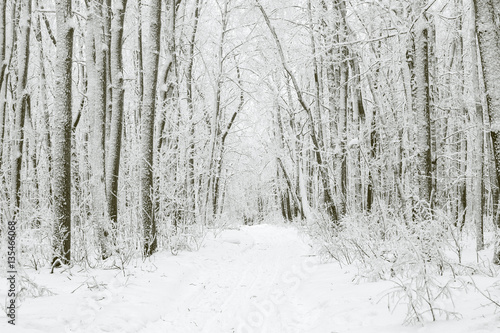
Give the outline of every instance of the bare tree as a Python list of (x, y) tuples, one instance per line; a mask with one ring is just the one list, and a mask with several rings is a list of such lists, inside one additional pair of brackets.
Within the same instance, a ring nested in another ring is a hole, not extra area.
[[(465, 85), (467, 97), (466, 103), (470, 116), (476, 120), (476, 137), (475, 152), (477, 157), (475, 158), (474, 173), (475, 182), (474, 187), (474, 217), (476, 228), (476, 248), (478, 252), (484, 248), (483, 224), (484, 202), (484, 195), (483, 191), (484, 187), (483, 174), (484, 152), (484, 131), (483, 108), (480, 96), (478, 66), (475, 19), (474, 4), (472, 0), (465, 0), (463, 8), (465, 18), (464, 22), (464, 57), (467, 56), (468, 62), (468, 67), (463, 69), (466, 73), (465, 78), (467, 84)], [(468, 30), (465, 26), (466, 21), (468, 24)]]
[(31, 0), (25, 0), (21, 2), (20, 19), (21, 34), (18, 41), (18, 64), (17, 99), (15, 110), (14, 129), (12, 134), (13, 138), (11, 175), (12, 183), (12, 191), (11, 198), (13, 205), (13, 215), (15, 219), (19, 212), (21, 195), (20, 190), (20, 182), (23, 151), (25, 112), (29, 96), (26, 90), (27, 85), (28, 73), (29, 52), (31, 24)]
[(71, 260), (71, 132), (72, 116), (71, 112), (72, 98), (72, 55), (74, 26), (72, 20), (72, 11), (71, 0), (56, 0), (57, 41), (57, 56), (55, 66), (55, 81), (56, 87), (55, 92), (53, 146), (53, 159), (54, 183), (53, 187), (54, 197), (55, 229), (55, 244), (56, 250), (55, 257), (67, 263)]
[[(474, 2), (476, 14), (476, 28), (481, 59), (481, 63), (484, 75), (484, 82), (486, 90), (486, 106), (490, 121), (491, 127), (491, 133), (496, 170), (497, 180), (500, 180), (500, 59), (498, 55), (500, 54), (500, 35), (496, 24), (494, 14), (500, 10), (500, 4), (492, 0), (478, 0)], [(497, 238), (493, 260), (495, 264), (500, 264), (500, 240)], [(500, 221), (496, 220), (496, 225), (500, 228)]]
[(322, 152), (323, 151), (322, 142), (318, 140), (318, 137), (314, 126), (315, 122), (311, 109), (308, 106), (303, 97), (302, 92), (295, 76), (288, 66), (280, 41), (273, 26), (272, 25), (268, 16), (264, 9), (258, 0), (254, 1), (261, 12), (276, 44), (282, 65), (285, 71), (291, 80), (299, 102), (301, 106), (307, 114), (309, 122), (310, 136), (313, 143), (315, 159), (319, 169), (320, 177), (323, 187), (323, 199), (329, 216), (335, 224), (338, 222), (338, 217), (337, 210), (334, 204), (330, 189), (328, 171), (323, 161)]
[(161, 10), (161, 0), (148, 0), (149, 13), (147, 22), (149, 23), (148, 34), (143, 52), (145, 60), (144, 67), (144, 88), (143, 103), (141, 119), (141, 144), (140, 185), (141, 199), (140, 212), (144, 235), (144, 255), (149, 256), (155, 251), (157, 246), (155, 216), (153, 209), (153, 172), (152, 168), (153, 164), (153, 148), (155, 109), (157, 86), (158, 60), (159, 60), (161, 24), (160, 18)]
[(195, 166), (195, 140), (194, 136), (195, 134), (194, 111), (193, 71), (194, 61), (194, 52), (200, 12), (200, 1), (196, 0), (195, 4), (195, 8), (193, 16), (193, 29), (189, 43), (187, 72), (186, 83), (187, 101), (189, 113), (189, 135), (188, 158), (187, 185), (187, 195), (188, 205), (193, 221), (197, 220), (196, 219), (195, 178), (195, 174), (194, 170)]
[(92, 115), (91, 121), (92, 125), (91, 148), (89, 153), (92, 173), (91, 178), (93, 214), (99, 234), (99, 241), (103, 257), (109, 256), (107, 245), (107, 222), (109, 218), (107, 213), (105, 179), (105, 162), (106, 98), (107, 89), (106, 68), (106, 49), (104, 31), (105, 24), (102, 13), (105, 5), (104, 0), (93, 0), (88, 3), (86, 46), (86, 55), (88, 91), (88, 101), (90, 112)]
[(416, 32), (415, 47), (414, 72), (415, 77), (414, 81), (415, 87), (415, 98), (416, 118), (418, 130), (417, 137), (417, 163), (418, 175), (419, 197), (423, 202), (430, 205), (432, 187), (431, 166), (431, 140), (429, 86), (428, 59), (428, 35), (427, 20), (423, 16), (418, 20), (421, 20)]
[(111, 56), (112, 96), (112, 103), (111, 130), (107, 155), (106, 176), (106, 195), (108, 207), (108, 213), (115, 228), (116, 226), (118, 211), (117, 205), (118, 191), (119, 171), (121, 147), (124, 98), (122, 42), (124, 20), (127, 0), (115, 0), (113, 4), (113, 14), (111, 24), (111, 48), (110, 52)]

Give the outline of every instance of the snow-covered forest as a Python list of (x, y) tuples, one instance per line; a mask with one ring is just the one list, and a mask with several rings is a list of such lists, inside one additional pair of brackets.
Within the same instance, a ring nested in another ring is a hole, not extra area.
[(500, 332), (500, 35), (500, 1), (491, 0), (0, 0), (0, 222), (1, 332), (449, 332)]

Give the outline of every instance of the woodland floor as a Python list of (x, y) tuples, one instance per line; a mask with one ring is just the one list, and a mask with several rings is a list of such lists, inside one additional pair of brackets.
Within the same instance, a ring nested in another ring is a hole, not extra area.
[[(17, 326), (8, 325), (4, 312), (0, 314), (0, 332), (157, 332), (168, 333), (211, 332), (215, 333), (234, 332), (316, 332), (320, 333), (343, 332), (500, 332), (500, 318), (492, 305), (476, 292), (459, 291), (454, 299), (456, 311), (462, 314), (462, 320), (440, 321), (412, 326), (403, 326), (406, 310), (406, 304), (400, 304), (394, 311), (388, 309), (388, 298), (383, 295), (394, 285), (387, 281), (370, 283), (356, 280), (356, 267), (341, 267), (336, 263), (321, 263), (307, 235), (294, 226), (265, 224), (227, 229), (216, 236), (208, 234), (198, 252), (182, 251), (176, 256), (165, 250), (144, 261), (138, 258), (123, 269), (82, 269), (78, 267), (65, 270), (60, 269), (51, 274), (48, 269), (25, 271), (46, 295), (40, 297), (24, 299), (18, 310)], [(487, 286), (496, 281), (492, 278), (485, 278), (477, 282)], [(5, 290), (0, 288), (0, 298), (5, 299)]]

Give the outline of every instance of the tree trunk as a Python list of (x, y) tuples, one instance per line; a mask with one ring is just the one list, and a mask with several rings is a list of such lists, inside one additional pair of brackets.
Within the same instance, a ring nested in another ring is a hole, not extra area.
[[(47, 85), (45, 61), (45, 56), (43, 46), (40, 17), (37, 17), (35, 36), (39, 47), (39, 64), (40, 76), (38, 84), (40, 102), (42, 110), (42, 125), (43, 131), (42, 133), (43, 141), (42, 145), (47, 165), (49, 179), (51, 179), (50, 175), (52, 175), (51, 141), (50, 134), (50, 114), (47, 99)], [(52, 185), (49, 185), (48, 194), (49, 201), (51, 201), (52, 195)], [(36, 6), (38, 6), (38, 2), (36, 2)]]
[[(339, 198), (339, 213), (342, 217), (346, 212), (347, 192), (347, 165), (346, 142), (347, 138), (348, 98), (348, 62), (349, 52), (347, 46), (342, 46), (339, 55), (341, 60), (339, 69), (340, 75), (339, 98), (337, 124), (337, 140), (338, 144), (335, 164), (336, 164), (337, 191)], [(341, 21), (339, 24), (339, 41), (343, 43), (347, 42), (347, 33), (346, 12), (345, 1), (335, 0), (334, 6), (339, 16)]]
[(414, 68), (416, 92), (415, 98), (416, 118), (418, 131), (417, 136), (417, 163), (418, 175), (419, 197), (421, 201), (430, 207), (431, 194), (432, 188), (431, 165), (431, 143), (430, 120), (429, 93), (428, 60), (428, 35), (427, 22), (422, 16), (417, 32), (415, 47), (415, 61)]
[(143, 53), (142, 30), (142, 0), (137, 0), (137, 17), (136, 21), (137, 29), (137, 47), (136, 56), (137, 76), (136, 80), (137, 84), (137, 109), (135, 115), (136, 126), (139, 130), (140, 126), (142, 110), (142, 100), (144, 92), (143, 65)]
[[(101, 0), (103, 3), (101, 13), (103, 25), (103, 42), (105, 46), (104, 49), (104, 66), (103, 66), (106, 85), (104, 88), (105, 90), (105, 138), (105, 142), (108, 143), (110, 138), (112, 119), (112, 88), (114, 83), (112, 79), (111, 58), (110, 54), (112, 46), (111, 43), (112, 34), (111, 30), (112, 20), (112, 0)], [(124, 4), (123, 11), (125, 11), (126, 2)]]
[[(497, 180), (500, 180), (500, 56), (500, 35), (496, 26), (494, 14), (496, 10), (500, 10), (500, 5), (497, 1), (489, 0), (475, 0), (476, 22), (476, 29), (478, 37), (479, 47), (486, 91), (486, 106), (490, 121), (492, 142), (496, 168)], [(500, 241), (497, 237), (493, 261), (496, 264), (500, 264)], [(495, 224), (500, 227), (498, 219)]]
[(115, 0), (113, 8), (113, 13), (111, 25), (111, 48), (110, 53), (111, 57), (112, 97), (112, 105), (111, 130), (107, 155), (106, 176), (106, 188), (107, 210), (112, 223), (113, 228), (116, 228), (118, 212), (118, 194), (119, 172), (122, 132), (124, 99), (123, 72), (122, 42), (124, 21), (127, 0)]
[(483, 208), (484, 204), (483, 189), (484, 138), (484, 130), (483, 113), (481, 99), (479, 93), (479, 81), (475, 21), (475, 14), (473, 0), (466, 0), (464, 3), (464, 15), (468, 20), (468, 29), (463, 28), (466, 51), (464, 55), (468, 55), (468, 65), (466, 78), (469, 83), (465, 85), (467, 92), (467, 105), (471, 118), (476, 120), (476, 142), (474, 152), (475, 157), (473, 158), (474, 164), (474, 193), (475, 205), (473, 215), (476, 228), (476, 250), (479, 251), (484, 248), (483, 223)]
[(236, 65), (237, 76), (237, 80), (238, 84), (241, 89), (240, 91), (239, 102), (237, 109), (233, 114), (226, 127), (221, 137), (220, 142), (220, 148), (219, 157), (217, 161), (216, 166), (214, 181), (214, 191), (213, 210), (215, 214), (223, 213), (218, 208), (219, 203), (220, 189), (220, 180), (221, 176), (225, 150), (225, 144), (227, 136), (232, 127), (237, 116), (241, 111), (244, 105), (244, 92), (242, 88), (242, 83), (240, 67)]
[(57, 48), (55, 68), (55, 82), (54, 121), (53, 148), (54, 210), (56, 223), (55, 228), (55, 257), (67, 263), (71, 260), (71, 139), (71, 131), (72, 79), (72, 55), (74, 27), (72, 21), (72, 13), (71, 0), (57, 0), (56, 5), (57, 39)]
[(140, 174), (140, 190), (141, 196), (140, 215), (143, 228), (144, 252), (144, 256), (150, 256), (156, 249), (157, 245), (155, 215), (153, 209), (153, 172), (152, 168), (153, 162), (153, 149), (155, 106), (157, 86), (157, 81), (158, 65), (160, 46), (161, 20), (160, 22), (161, 10), (161, 0), (150, 0), (148, 3), (149, 14), (148, 19), (149, 26), (147, 30), (146, 49), (142, 52), (145, 58), (144, 77), (144, 91), (142, 112), (141, 119), (141, 151)]
[(31, 0), (24, 0), (21, 2), (20, 19), (19, 23), (21, 30), (21, 34), (18, 41), (18, 64), (17, 99), (16, 103), (13, 136), (11, 176), (12, 182), (12, 190), (11, 201), (13, 204), (13, 219), (16, 219), (19, 212), (21, 195), (20, 190), (20, 179), (22, 162), (24, 134), (25, 110), (28, 93), (26, 89), (28, 74), (29, 52), (31, 13)]
[(187, 101), (189, 113), (189, 141), (188, 150), (187, 193), (188, 206), (190, 211), (189, 214), (193, 222), (196, 221), (195, 175), (194, 171), (195, 161), (195, 139), (194, 137), (195, 133), (194, 112), (193, 79), (194, 52), (200, 7), (199, 0), (196, 0), (195, 6), (193, 28), (190, 41), (189, 50), (189, 59), (186, 82)]
[[(218, 154), (217, 149), (221, 149), (218, 146), (218, 136), (220, 132), (219, 119), (221, 116), (221, 93), (223, 81), (224, 58), (223, 49), (227, 30), (228, 16), (228, 0), (225, 0), (221, 18), (221, 31), (218, 48), (217, 69), (217, 76), (215, 86), (215, 96), (214, 107), (211, 119), (210, 128), (211, 132), (210, 147), (210, 156), (206, 190), (205, 209), (205, 222), (207, 222), (209, 208), (211, 213), (210, 217), (213, 219), (215, 215), (214, 204), (216, 194), (215, 191), (215, 180), (218, 161), (214, 157)], [(210, 205), (209, 200), (210, 196), (212, 198), (212, 202)]]
[(90, 156), (90, 164), (92, 175), (90, 179), (92, 195), (92, 205), (94, 222), (98, 233), (98, 240), (102, 257), (105, 258), (110, 255), (106, 239), (108, 234), (107, 227), (109, 217), (107, 211), (106, 199), (105, 176), (106, 100), (107, 85), (106, 74), (106, 51), (104, 31), (104, 21), (102, 17), (102, 13), (104, 5), (104, 0), (93, 0), (89, 2), (87, 18), (86, 55), (88, 91), (88, 103), (90, 111), (92, 128)]

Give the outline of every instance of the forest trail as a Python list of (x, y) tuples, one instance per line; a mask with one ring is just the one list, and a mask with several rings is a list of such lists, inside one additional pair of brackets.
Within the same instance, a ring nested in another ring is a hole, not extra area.
[(465, 332), (489, 332), (493, 328), (477, 319), (457, 322), (451, 321), (412, 327), (401, 326), (406, 311), (403, 305), (391, 313), (387, 308), (387, 301), (383, 294), (392, 286), (389, 282), (363, 283), (355, 284), (352, 279), (358, 271), (352, 267), (342, 268), (336, 263), (320, 263), (311, 246), (307, 235), (294, 226), (262, 224), (221, 231), (216, 237), (209, 233), (199, 251), (184, 251), (175, 256), (166, 251), (159, 252), (146, 261), (134, 260), (122, 271), (115, 269), (81, 269), (74, 267), (70, 271), (57, 271), (52, 275), (45, 271), (29, 272), (30, 277), (39, 287), (43, 286), (55, 295), (25, 299), (19, 308), (18, 326), (7, 325), (4, 317), (0, 321), (0, 332), (75, 332), (186, 333), (267, 332), (271, 333), (344, 332), (440, 332), (444, 331)]
[(239, 230), (228, 230), (214, 240), (218, 245), (211, 247), (217, 251), (203, 251), (192, 265), (197, 266), (179, 282), (175, 289), (181, 291), (178, 296), (171, 299), (165, 313), (160, 320), (149, 324), (142, 332), (241, 332), (269, 330), (273, 331), (286, 326), (290, 319), (287, 313), (280, 312), (283, 303), (292, 304), (293, 291), (314, 267), (310, 254), (311, 248), (303, 241), (295, 228), (288, 228), (265, 225), (258, 225), (250, 227), (243, 227)]

